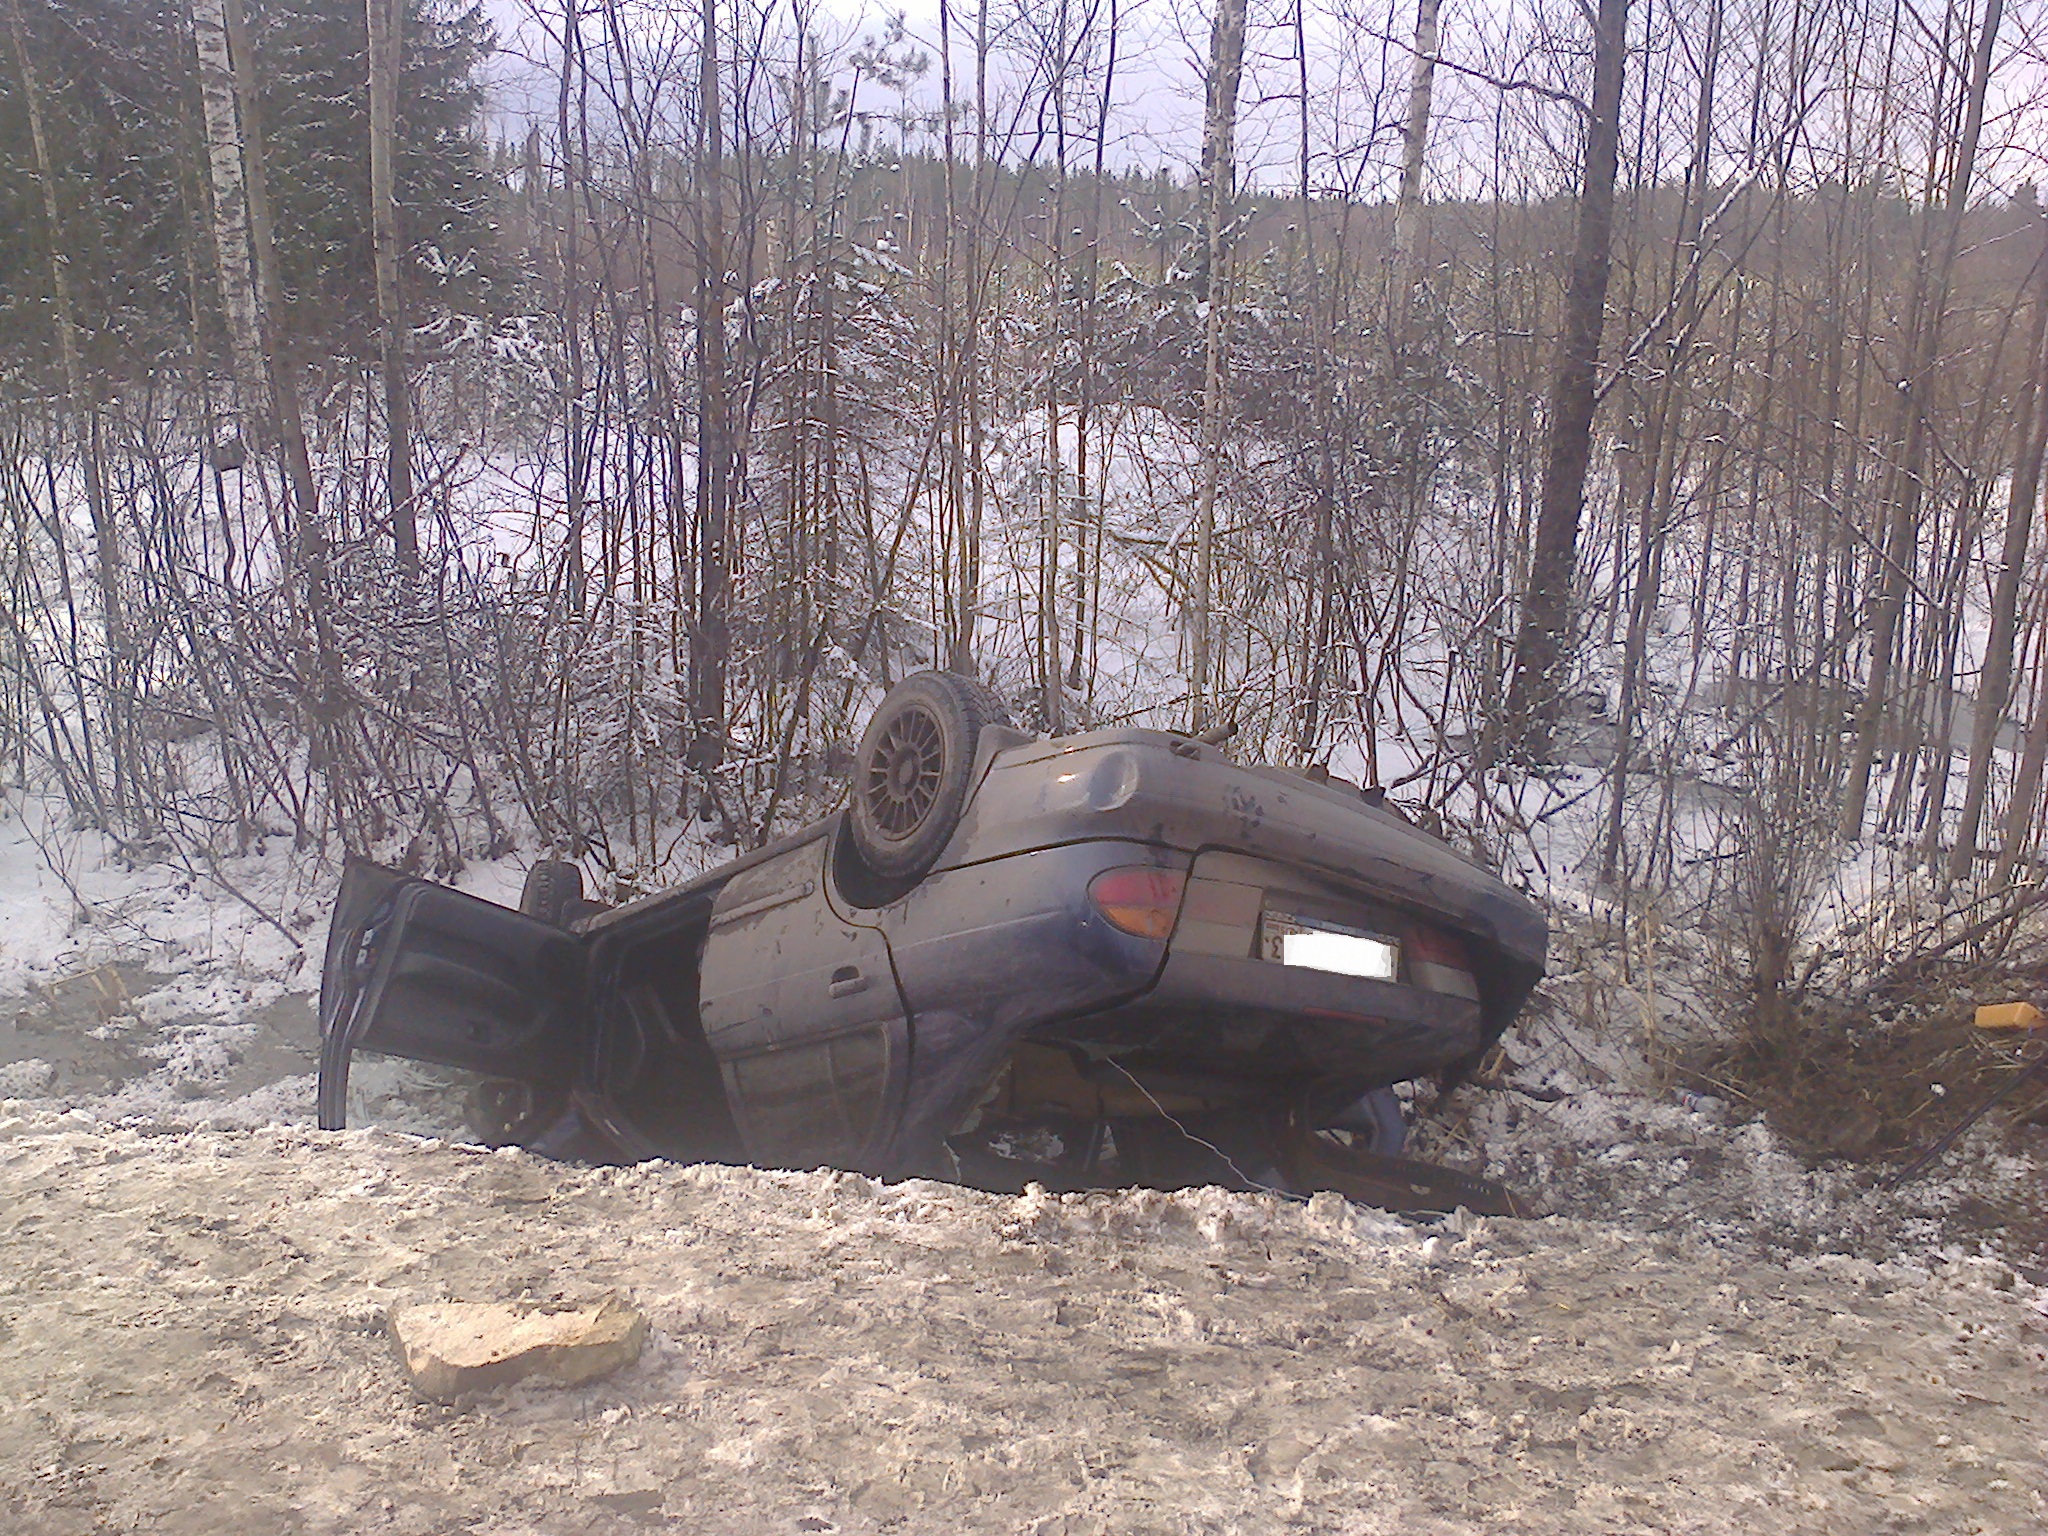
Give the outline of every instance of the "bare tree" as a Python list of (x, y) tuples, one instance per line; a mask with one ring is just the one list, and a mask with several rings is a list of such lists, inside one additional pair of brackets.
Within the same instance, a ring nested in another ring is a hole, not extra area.
[(725, 336), (727, 303), (724, 153), (716, 0), (700, 0), (699, 135), (696, 155), (698, 274), (696, 329), (699, 378), (696, 507), (697, 591), (691, 650), (691, 755), (694, 766), (707, 771), (723, 761), (727, 719), (726, 676), (729, 652), (729, 550), (733, 457)]
[(227, 323), (240, 428), (245, 439), (260, 437), (269, 407), (256, 284), (250, 257), (242, 136), (222, 0), (192, 0), (192, 30), (198, 64), (211, 192), (211, 225), (222, 309)]
[(2012, 698), (2022, 581), (2032, 538), (2044, 456), (2048, 448), (2048, 294), (2038, 287), (2048, 275), (2048, 249), (2044, 249), (2035, 269), (2036, 296), (2030, 350), (2033, 360), (2017, 402), (2018, 441), (1991, 601), (1990, 628), (1986, 639), (1983, 674), (1976, 695), (1967, 775), (1959, 823), (1949, 853), (1945, 876), (1950, 883), (1965, 880), (1974, 865), (1980, 828), (1991, 781), (1994, 750)]
[(1593, 82), (1585, 120), (1585, 155), (1576, 231), (1552, 393), (1543, 483), (1511, 681), (1498, 732), (1498, 743), (1539, 759), (1548, 750), (1571, 639), (1578, 542), (1591, 449), (1606, 298), (1609, 281), (1629, 0), (1600, 0), (1593, 21)]
[(117, 701), (130, 696), (132, 654), (121, 585), (122, 550), (102, 465), (100, 414), (94, 383), (87, 374), (81, 349), (78, 320), (68, 272), (66, 227), (45, 126), (41, 85), (25, 35), (19, 0), (8, 0), (9, 31), (24, 98), (47, 241), (49, 278), (68, 405), (80, 433), (80, 451), (88, 510), (94, 533), (101, 619), (110, 663), (109, 674), (102, 679), (101, 696), (111, 715), (107, 722), (112, 751), (113, 789), (116, 806), (125, 805), (128, 787), (127, 727)]
[(1402, 169), (1397, 198), (1391, 259), (1396, 294), (1406, 296), (1414, 285), (1414, 264), (1419, 257), (1422, 189), (1438, 48), (1438, 16), (1440, 0), (1418, 0), (1413, 60), (1403, 142)]
[(403, 570), (418, 571), (419, 553), (412, 470), (411, 413), (406, 354), (407, 316), (401, 285), (400, 261), (403, 250), (394, 175), (397, 88), (401, 68), (404, 0), (366, 0), (369, 107), (369, 159), (377, 299), (382, 335), (382, 367), (385, 410), (387, 489), (395, 557)]
[(272, 419), (285, 452), (287, 482), (294, 505), (298, 548), (314, 549), (320, 540), (317, 498), (296, 383), (285, 361), (277, 321), (283, 300), (263, 157), (259, 83), (240, 0), (191, 0), (193, 37), (201, 76), (216, 213), (215, 233), (225, 308), (242, 357), (238, 371), (249, 368), (252, 349), (261, 362), (261, 388), (247, 376), (240, 382), (268, 434)]
[(1202, 221), (1196, 292), (1203, 306), (1203, 372), (1200, 423), (1201, 450), (1195, 543), (1190, 679), (1191, 711), (1197, 730), (1208, 727), (1211, 708), (1215, 513), (1223, 450), (1224, 383), (1230, 284), (1228, 265), (1235, 178), (1234, 145), (1246, 26), (1245, 0), (1218, 0), (1212, 27), (1201, 165)]
[(1913, 354), (1901, 383), (1899, 407), (1905, 419), (1888, 501), (1891, 509), (1878, 564), (1867, 686), (1857, 720), (1856, 746), (1848, 766), (1841, 807), (1840, 830), (1845, 838), (1861, 837), (1873, 766), (1894, 700), (1889, 696), (1918, 542), (1918, 518), (1924, 490), (1923, 467), (1932, 412), (1929, 395), (1935, 386), (1963, 220), (1975, 171), (1994, 47), (2004, 0), (1989, 0), (1972, 55), (1961, 125), (1940, 205), (1929, 212), (1916, 262), (1912, 320)]

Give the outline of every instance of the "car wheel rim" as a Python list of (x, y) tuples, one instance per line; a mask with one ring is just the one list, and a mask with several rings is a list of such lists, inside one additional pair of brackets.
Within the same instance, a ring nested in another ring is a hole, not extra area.
[(895, 840), (905, 839), (922, 824), (938, 798), (944, 758), (943, 735), (937, 717), (921, 707), (909, 707), (888, 723), (873, 755), (866, 779), (865, 796), (872, 819), (882, 835)]

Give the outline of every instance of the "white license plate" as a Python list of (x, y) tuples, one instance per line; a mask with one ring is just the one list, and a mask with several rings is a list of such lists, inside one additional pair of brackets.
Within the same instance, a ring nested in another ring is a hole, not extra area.
[(1264, 959), (1281, 964), (1370, 979), (1397, 980), (1399, 969), (1399, 943), (1393, 939), (1268, 910), (1261, 917), (1261, 954)]

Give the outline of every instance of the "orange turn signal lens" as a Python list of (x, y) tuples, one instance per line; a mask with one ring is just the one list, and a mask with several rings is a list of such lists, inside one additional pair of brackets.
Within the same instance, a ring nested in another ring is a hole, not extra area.
[(1167, 940), (1174, 928), (1186, 879), (1185, 872), (1146, 866), (1110, 869), (1096, 876), (1088, 887), (1091, 901), (1111, 925), (1131, 935), (1154, 940)]

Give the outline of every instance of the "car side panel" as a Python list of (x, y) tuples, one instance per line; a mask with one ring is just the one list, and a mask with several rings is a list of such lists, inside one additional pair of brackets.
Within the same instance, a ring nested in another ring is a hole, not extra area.
[(894, 1172), (941, 1172), (933, 1161), (943, 1138), (959, 1123), (1023, 1034), (1054, 1020), (1102, 1011), (1141, 994), (1153, 984), (1165, 955), (1164, 943), (1134, 937), (1112, 928), (1087, 899), (1088, 883), (1105, 868), (1142, 864), (1185, 869), (1186, 857), (1135, 842), (1104, 840), (1033, 851), (931, 875), (904, 898), (871, 914), (887, 934), (911, 1019), (909, 1078), (895, 1134), (877, 1158)]
[(815, 838), (726, 882), (713, 910), (699, 977), (699, 1015), (750, 1160), (779, 1166), (873, 1166), (876, 1147), (888, 1141), (908, 1071), (908, 1019), (885, 936), (877, 926), (842, 919), (827, 898), (826, 838)]
[[(1137, 938), (1112, 928), (1087, 898), (1089, 882), (1104, 869), (1137, 864), (1187, 870), (1202, 856), (1132, 840), (1105, 838), (1017, 852), (932, 873), (908, 896), (871, 914), (888, 935), (912, 1021), (911, 1071), (898, 1133), (885, 1161), (898, 1172), (938, 1172), (940, 1143), (968, 1114), (1022, 1037), (1071, 1042), (1113, 1053), (1165, 1056), (1279, 1081), (1333, 1076), (1356, 1082), (1387, 1082), (1436, 1070), (1478, 1047), (1484, 1035), (1480, 1004), (1414, 987), (1267, 963), (1250, 954), (1250, 926), (1243, 945), (1218, 954)], [(1269, 869), (1246, 894), (1252, 925), (1262, 888), (1321, 890), (1313, 877)], [(1219, 869), (1252, 868), (1248, 860), (1226, 856)]]

